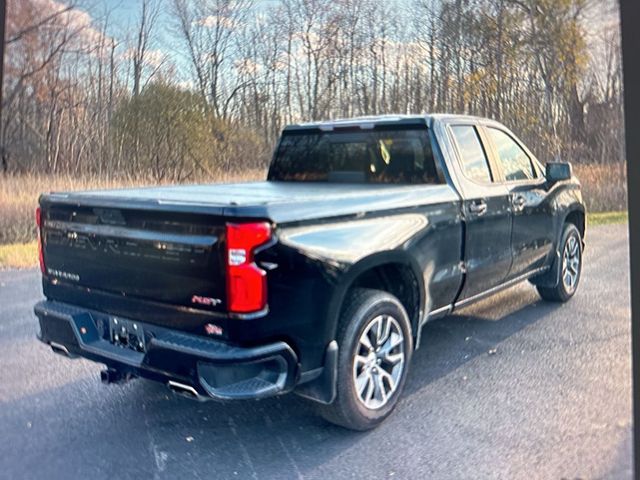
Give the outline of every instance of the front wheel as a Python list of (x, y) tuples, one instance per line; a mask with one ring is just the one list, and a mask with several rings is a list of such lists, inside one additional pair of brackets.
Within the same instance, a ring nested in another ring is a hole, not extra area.
[(574, 224), (566, 223), (564, 229), (560, 245), (561, 249), (560, 259), (561, 263), (560, 267), (561, 271), (558, 283), (555, 287), (546, 287), (538, 286), (537, 289), (542, 298), (549, 301), (562, 302), (566, 302), (575, 294), (580, 280), (582, 268), (582, 242), (580, 232)]
[(405, 383), (413, 349), (410, 321), (405, 309), (396, 297), (384, 291), (368, 289), (355, 289), (347, 300), (347, 306), (340, 318), (337, 337), (339, 348), (337, 384), (337, 396), (331, 405), (318, 405), (320, 413), (326, 420), (353, 430), (367, 430), (375, 427), (391, 414), (397, 403)]

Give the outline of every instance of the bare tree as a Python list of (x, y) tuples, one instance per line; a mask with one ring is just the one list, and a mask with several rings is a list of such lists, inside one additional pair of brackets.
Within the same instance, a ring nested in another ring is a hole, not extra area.
[(199, 91), (218, 117), (227, 118), (230, 110), (230, 105), (242, 86), (237, 77), (234, 64), (237, 44), (234, 40), (245, 26), (252, 7), (252, 0), (207, 0), (194, 2), (190, 0), (174, 0), (174, 14), (177, 24), (177, 29), (185, 47), (187, 57), (191, 64)]
[[(149, 51), (153, 38), (154, 31), (160, 11), (161, 5), (160, 1), (152, 4), (150, 0), (142, 0), (141, 7), (140, 16), (136, 27), (135, 42), (132, 48), (131, 57), (133, 72), (133, 88), (132, 92), (133, 96), (139, 95), (142, 85), (144, 69), (149, 65)], [(162, 65), (163, 61), (161, 60), (156, 62), (148, 76), (148, 82)]]
[[(604, 163), (623, 160), (618, 17), (598, 0), (411, 0), (396, 3), (373, 0), (277, 0), (266, 3), (249, 0), (173, 0), (169, 4), (151, 0), (136, 0), (139, 15), (121, 36), (109, 36), (111, 15), (84, 11), (74, 3), (58, 3), (41, 0), (9, 0), (6, 46), (7, 50), (0, 141), (4, 170), (130, 176), (148, 172), (158, 179), (185, 179), (192, 175), (263, 167), (283, 124), (324, 118), (387, 113), (454, 112), (492, 116), (512, 127), (547, 161), (560, 153), (580, 163)], [(166, 22), (173, 26), (172, 45), (163, 44), (163, 6), (170, 6)], [(612, 20), (593, 34), (605, 14)], [(182, 57), (172, 63), (171, 54)]]

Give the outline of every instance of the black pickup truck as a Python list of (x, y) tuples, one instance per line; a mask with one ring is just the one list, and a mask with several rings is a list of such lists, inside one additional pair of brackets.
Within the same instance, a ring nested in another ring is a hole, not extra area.
[(421, 344), (421, 328), (427, 322), (523, 280), (531, 281), (545, 300), (566, 301), (575, 293), (580, 277), (586, 217), (579, 184), (568, 163), (548, 163), (545, 169), (514, 134), (497, 122), (481, 118), (449, 115), (369, 117), (287, 126), (282, 133), (265, 182), (184, 186), (42, 194), (37, 214), (44, 299), (34, 307), (40, 324), (39, 339), (62, 355), (84, 357), (107, 365), (100, 378), (107, 384), (140, 376), (162, 382), (175, 392), (197, 399), (256, 399), (292, 391), (314, 401), (322, 416), (337, 424), (361, 431), (375, 426), (391, 413), (402, 391), (414, 350)]

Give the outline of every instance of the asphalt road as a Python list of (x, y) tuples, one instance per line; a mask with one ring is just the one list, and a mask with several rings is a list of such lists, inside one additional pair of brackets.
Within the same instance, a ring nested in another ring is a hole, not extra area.
[(139, 379), (122, 386), (103, 386), (99, 380), (100, 366), (83, 360), (69, 360), (54, 354), (35, 339), (37, 324), (31, 307), (42, 296), (37, 271), (0, 271), (0, 478), (9, 478), (299, 478), (527, 478), (632, 478), (632, 417), (628, 245), (626, 224), (592, 228), (588, 234), (585, 267), (579, 291), (572, 301), (562, 306), (542, 302), (531, 285), (523, 284), (425, 327), (422, 348), (416, 353), (404, 395), (395, 413), (376, 430), (365, 433), (349, 432), (323, 422), (303, 400), (293, 395), (256, 402), (202, 404), (174, 396), (164, 386)]

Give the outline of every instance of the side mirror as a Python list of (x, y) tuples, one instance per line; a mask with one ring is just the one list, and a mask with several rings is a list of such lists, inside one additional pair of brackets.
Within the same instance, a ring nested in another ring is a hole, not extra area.
[(548, 162), (546, 165), (546, 171), (545, 176), (549, 184), (553, 184), (560, 181), (568, 180), (572, 178), (572, 165), (568, 162)]

